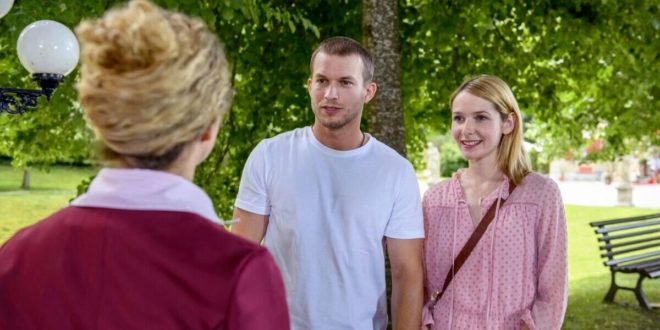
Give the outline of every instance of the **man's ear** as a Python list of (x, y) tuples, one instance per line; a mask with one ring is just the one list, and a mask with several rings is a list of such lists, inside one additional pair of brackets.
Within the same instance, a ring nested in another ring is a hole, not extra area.
[(514, 129), (517, 121), (517, 117), (515, 113), (511, 112), (507, 116), (505, 121), (503, 122), (502, 131), (504, 135), (510, 134)]
[(308, 93), (312, 94), (311, 93), (311, 88), (312, 82), (311, 78), (308, 78), (307, 83), (307, 85)]
[(365, 103), (364, 101), (365, 104), (371, 101), (375, 95), (377, 91), (377, 84), (373, 82), (369, 82), (366, 86)]

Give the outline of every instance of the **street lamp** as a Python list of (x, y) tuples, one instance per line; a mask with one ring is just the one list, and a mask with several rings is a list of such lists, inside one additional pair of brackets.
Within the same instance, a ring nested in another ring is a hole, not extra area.
[(39, 96), (45, 96), (49, 100), (57, 86), (62, 82), (65, 76), (72, 72), (78, 63), (79, 55), (79, 46), (76, 38), (72, 31), (64, 25), (58, 22), (50, 20), (40, 20), (30, 24), (20, 34), (17, 44), (17, 52), (21, 63), (32, 75), (32, 79), (40, 86), (42, 90), (28, 90), (12, 88), (0, 88), (0, 113), (5, 112), (9, 114), (23, 114), (28, 107), (35, 107)]
[(14, 0), (0, 0), (0, 18), (1, 18), (7, 14), (12, 7), (13, 5)]

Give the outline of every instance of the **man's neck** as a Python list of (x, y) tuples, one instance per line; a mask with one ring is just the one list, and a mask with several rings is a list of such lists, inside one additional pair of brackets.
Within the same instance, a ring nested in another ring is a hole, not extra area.
[(322, 144), (329, 148), (341, 151), (345, 151), (358, 148), (366, 144), (368, 137), (366, 134), (360, 131), (359, 127), (350, 127), (346, 126), (338, 129), (331, 129), (323, 126), (315, 122), (311, 127), (312, 132), (317, 140)]

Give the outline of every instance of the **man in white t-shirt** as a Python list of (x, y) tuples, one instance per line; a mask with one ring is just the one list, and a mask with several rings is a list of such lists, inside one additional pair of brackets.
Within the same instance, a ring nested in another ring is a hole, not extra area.
[(359, 129), (363, 106), (374, 97), (378, 86), (372, 81), (373, 63), (368, 52), (356, 41), (343, 37), (333, 37), (322, 42), (312, 55), (310, 66), (311, 76), (307, 83), (315, 118), (312, 127), (299, 128), (260, 142), (250, 155), (244, 169), (233, 216), (240, 221), (231, 228), (234, 233), (257, 242), (263, 241), (274, 257), (281, 270), (285, 284), (293, 329), (385, 329), (387, 325), (387, 307), (384, 252), (386, 248), (392, 268), (392, 305), (394, 329), (419, 329), (423, 302), (423, 276), (421, 250), (424, 233), (418, 186), (412, 165), (392, 149)]

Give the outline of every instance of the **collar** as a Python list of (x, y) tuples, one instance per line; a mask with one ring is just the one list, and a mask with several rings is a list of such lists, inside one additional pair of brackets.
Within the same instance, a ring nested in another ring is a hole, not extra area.
[(358, 155), (362, 155), (369, 151), (372, 145), (375, 143), (376, 139), (371, 135), (367, 133), (363, 133), (363, 138), (366, 141), (358, 147), (354, 149), (346, 150), (337, 150), (329, 147), (323, 144), (318, 140), (314, 134), (311, 126), (306, 126), (308, 127), (304, 127), (304, 134), (311, 142), (315, 147), (323, 152), (332, 156), (345, 157), (350, 157)]
[(213, 222), (220, 223), (211, 200), (205, 192), (195, 184), (180, 176), (157, 170), (114, 168), (102, 168), (91, 183), (87, 192), (74, 200), (70, 205), (82, 207), (95, 207), (130, 210), (175, 211), (192, 213), (208, 219)]

